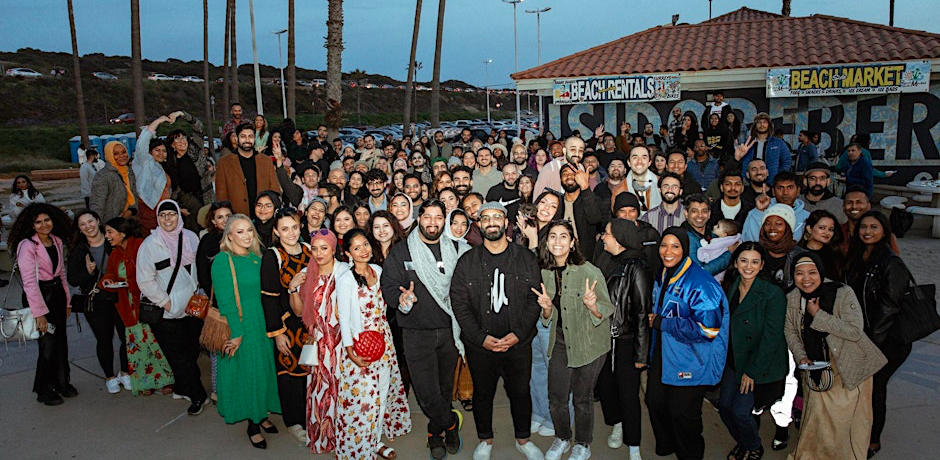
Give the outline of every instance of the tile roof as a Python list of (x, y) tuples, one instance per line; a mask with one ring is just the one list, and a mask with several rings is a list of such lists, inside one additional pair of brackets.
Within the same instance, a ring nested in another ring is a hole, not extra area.
[(827, 64), (940, 58), (940, 34), (904, 29), (825, 15), (815, 15), (804, 17), (788, 17), (744, 8), (699, 24), (655, 27), (510, 75), (515, 80), (651, 73), (680, 72)]

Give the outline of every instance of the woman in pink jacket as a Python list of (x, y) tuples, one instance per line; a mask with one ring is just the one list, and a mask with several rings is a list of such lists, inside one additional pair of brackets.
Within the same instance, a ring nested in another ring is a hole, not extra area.
[(70, 298), (65, 273), (66, 264), (63, 243), (69, 232), (69, 218), (60, 208), (44, 203), (34, 203), (23, 209), (11, 229), (9, 242), (12, 247), (16, 247), (16, 256), (23, 287), (23, 304), (29, 306), (41, 335), (38, 341), (39, 351), (33, 388), (39, 402), (52, 406), (62, 404), (63, 397), (75, 397), (78, 391), (69, 383), (68, 344), (66, 332), (66, 320), (70, 312)]

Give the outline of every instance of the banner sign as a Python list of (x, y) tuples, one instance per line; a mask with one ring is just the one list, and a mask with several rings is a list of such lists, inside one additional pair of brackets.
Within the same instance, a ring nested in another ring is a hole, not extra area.
[(817, 96), (925, 92), (929, 91), (930, 65), (929, 61), (912, 61), (908, 62), (873, 63), (817, 66), (768, 69), (766, 93), (767, 97), (788, 97)]
[(603, 103), (608, 102), (637, 102), (678, 100), (680, 96), (680, 76), (677, 72), (673, 74), (641, 75), (556, 80), (553, 85), (553, 104)]

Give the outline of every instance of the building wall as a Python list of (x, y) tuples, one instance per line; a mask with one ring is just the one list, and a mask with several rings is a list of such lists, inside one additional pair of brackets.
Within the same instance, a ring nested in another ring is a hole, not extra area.
[[(895, 169), (900, 171), (891, 182), (896, 183), (909, 180), (918, 172), (925, 171), (935, 177), (940, 169), (940, 86), (936, 81), (929, 92), (881, 95), (787, 98), (767, 98), (763, 87), (725, 91), (725, 99), (745, 121), (751, 121), (756, 113), (767, 112), (773, 118), (775, 127), (783, 129), (790, 145), (797, 146), (797, 134), (803, 129), (821, 132), (821, 146), (829, 155), (842, 150), (851, 136), (859, 131), (871, 134), (871, 152), (875, 166), (882, 170)], [(580, 130), (584, 138), (590, 137), (598, 123), (604, 123), (606, 132), (616, 133), (621, 122), (625, 120), (631, 123), (635, 132), (649, 121), (656, 129), (667, 120), (676, 105), (684, 112), (690, 110), (699, 116), (703, 113), (706, 92), (683, 92), (681, 101), (646, 103), (621, 103), (566, 105), (551, 105), (551, 98), (546, 98), (548, 126), (555, 135), (568, 136), (575, 129)]]

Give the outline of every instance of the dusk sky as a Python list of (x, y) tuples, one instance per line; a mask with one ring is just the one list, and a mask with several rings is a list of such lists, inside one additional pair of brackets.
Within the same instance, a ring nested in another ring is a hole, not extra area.
[[(536, 17), (523, 11), (551, 6), (552, 10), (542, 15), (542, 63), (655, 26), (668, 23), (673, 13), (680, 13), (680, 22), (696, 23), (708, 19), (708, 0), (676, 0), (665, 2), (642, 2), (630, 0), (527, 0), (519, 5), (519, 70), (536, 66)], [(457, 79), (483, 86), (483, 60), (490, 59), (489, 85), (508, 86), (513, 68), (513, 7), (498, 0), (450, 0), (446, 5), (442, 80)], [(415, 9), (414, 0), (348, 0), (344, 2), (344, 36), (343, 71), (360, 69), (405, 80)], [(141, 0), (142, 46), (144, 59), (159, 60), (171, 58), (202, 60), (202, 2), (198, 0)], [(0, 51), (30, 47), (48, 51), (71, 52), (66, 0), (0, 0)], [(74, 0), (80, 54), (130, 55), (129, 0)], [(296, 0), (297, 66), (325, 70), (326, 0)], [(823, 14), (882, 24), (888, 23), (888, 0), (793, 0), (792, 16)], [(254, 1), (259, 61), (277, 67), (278, 55), (276, 36), (270, 32), (287, 27), (287, 0), (260, 0)], [(896, 0), (895, 26), (940, 33), (940, 11), (934, 0)], [(417, 60), (424, 63), (417, 80), (430, 81), (433, 58), (438, 1), (426, 0), (423, 5)], [(217, 65), (222, 60), (225, 0), (210, 0), (210, 60)], [(252, 62), (248, 0), (238, 0), (238, 56), (240, 64)], [(744, 7), (780, 13), (781, 0), (713, 0), (714, 17)], [(286, 33), (283, 48), (286, 61)]]

